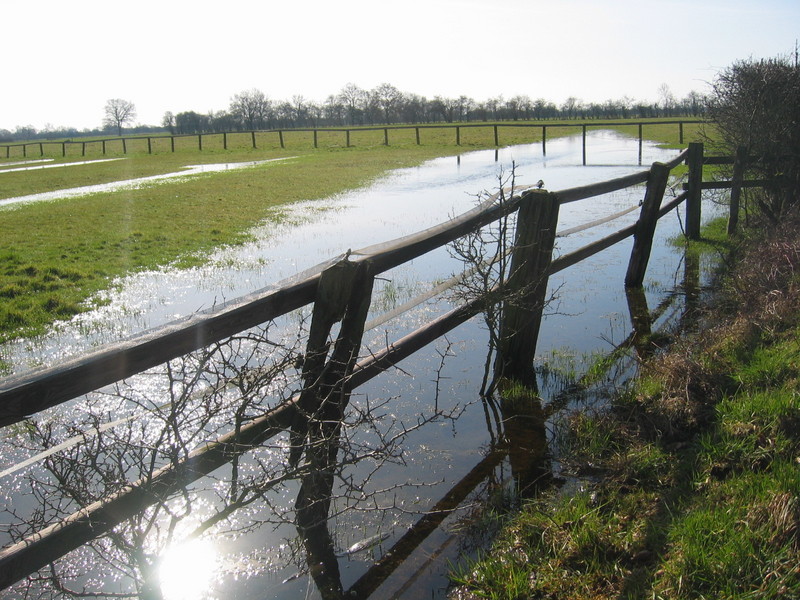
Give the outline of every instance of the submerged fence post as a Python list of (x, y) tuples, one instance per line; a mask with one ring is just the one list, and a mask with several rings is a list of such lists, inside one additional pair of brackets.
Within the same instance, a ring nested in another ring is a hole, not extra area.
[(744, 146), (739, 146), (736, 152), (733, 169), (732, 178), (732, 185), (730, 197), (730, 206), (729, 217), (727, 227), (727, 236), (735, 235), (738, 224), (739, 211), (743, 177), (748, 154), (748, 149)]
[(686, 235), (689, 239), (696, 240), (700, 238), (701, 207), (701, 199), (703, 175), (704, 147), (702, 143), (693, 142), (689, 144), (687, 160), (687, 165), (689, 170), (688, 177), (688, 182), (686, 188), (688, 192), (686, 206)]
[(642, 285), (649, 260), (653, 239), (658, 218), (658, 213), (666, 188), (670, 167), (656, 161), (651, 167), (647, 187), (635, 233), (633, 247), (625, 279), (625, 287), (637, 287)]
[(541, 320), (546, 300), (548, 273), (552, 257), (559, 211), (559, 197), (555, 194), (538, 190), (532, 190), (522, 194), (507, 286), (508, 292), (504, 294), (498, 353), (495, 369), (496, 376), (515, 380), (525, 383), (535, 382), (533, 366)]

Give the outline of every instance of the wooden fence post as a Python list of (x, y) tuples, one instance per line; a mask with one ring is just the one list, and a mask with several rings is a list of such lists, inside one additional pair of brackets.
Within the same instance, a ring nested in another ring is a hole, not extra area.
[(201, 151), (202, 151), (202, 134), (198, 134), (198, 150)]
[(152, 154), (152, 143), (150, 135), (149, 137), (148, 135), (147, 140), (148, 154)]
[[(343, 392), (345, 379), (350, 375), (357, 359), (371, 298), (374, 279), (371, 261), (351, 262), (346, 258), (329, 267), (321, 273), (316, 295), (302, 372), (303, 388), (298, 401), (298, 413), (292, 426), (291, 436), (290, 463), (296, 465), (301, 457), (307, 435), (311, 446), (320, 432), (314, 429), (326, 424), (338, 423), (346, 405), (348, 396)], [(329, 337), (333, 325), (341, 320), (340, 331), (328, 358), (330, 348)]]
[(225, 132), (223, 132), (223, 150), (227, 150), (227, 133)]
[(638, 164), (640, 165), (642, 164), (643, 142), (643, 127), (642, 123), (638, 123)]
[(348, 128), (346, 131), (346, 147), (350, 148), (350, 131)]
[(504, 294), (498, 354), (495, 366), (495, 375), (529, 384), (536, 382), (533, 366), (541, 320), (545, 304), (548, 281), (548, 272), (552, 258), (560, 203), (556, 194), (538, 190), (533, 190), (523, 193), (517, 219), (517, 226), (512, 254), (507, 290)]
[(315, 149), (319, 148), (318, 147), (318, 131), (319, 130), (315, 129), (313, 131), (313, 144)]
[(123, 154), (127, 154), (127, 146), (125, 138), (124, 138), (121, 139), (123, 148)]
[(499, 146), (499, 142), (498, 127), (496, 123), (493, 127), (494, 137), (494, 144), (495, 146)]
[(666, 165), (656, 162), (651, 167), (645, 195), (635, 233), (633, 247), (625, 279), (625, 287), (636, 287), (642, 285), (649, 260), (653, 238), (658, 218), (658, 212), (665, 192), (670, 170)]
[(731, 236), (735, 235), (737, 229), (738, 223), (741, 193), (745, 167), (748, 155), (748, 148), (744, 146), (739, 146), (736, 152), (733, 169), (732, 178), (732, 186), (730, 196), (730, 206), (729, 217), (727, 227), (727, 235)]
[(686, 204), (686, 235), (689, 239), (696, 240), (700, 238), (701, 205), (703, 173), (704, 151), (703, 143), (689, 143), (687, 161), (687, 165), (689, 170), (687, 188), (688, 193)]
[(255, 149), (256, 149), (256, 137), (254, 129), (251, 133), (252, 148)]
[(461, 143), (460, 130), (460, 126), (456, 126), (456, 145), (460, 145)]
[(389, 146), (388, 129), (389, 128), (384, 128), (384, 144), (385, 146)]
[(587, 132), (587, 128), (586, 124), (582, 124), (582, 163), (585, 167), (587, 163), (586, 158), (586, 146), (587, 142), (586, 138)]
[(285, 145), (284, 140), (283, 130), (278, 130), (279, 138), (280, 145), (281, 149), (285, 149)]
[(420, 129), (419, 127), (415, 127), (416, 143), (418, 145), (420, 145)]

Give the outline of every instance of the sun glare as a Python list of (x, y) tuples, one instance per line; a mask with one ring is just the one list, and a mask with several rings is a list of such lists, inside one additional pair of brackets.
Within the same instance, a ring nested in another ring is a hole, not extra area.
[(195, 600), (206, 597), (208, 589), (217, 567), (217, 558), (213, 543), (209, 540), (195, 539), (174, 545), (167, 549), (162, 556), (159, 568), (159, 579), (164, 600)]

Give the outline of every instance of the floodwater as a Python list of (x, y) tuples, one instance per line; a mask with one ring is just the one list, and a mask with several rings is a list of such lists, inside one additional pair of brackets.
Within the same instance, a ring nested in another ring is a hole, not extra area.
[[(552, 366), (540, 372), (541, 407), (509, 424), (506, 407), (481, 400), (479, 393), (489, 338), (481, 318), (476, 318), (357, 390), (351, 403), (328, 519), (304, 541), (297, 537), (294, 508), (300, 483), (292, 478), (268, 488), (282, 475), (275, 465), (286, 460), (287, 439), (276, 439), (231, 468), (222, 468), (174, 500), (171, 511), (154, 518), (160, 525), (145, 539), (133, 524), (119, 534), (147, 540), (147, 551), (161, 567), (158, 579), (163, 598), (333, 598), (375, 590), (374, 598), (444, 598), (448, 564), (481, 548), (488, 530), (482, 507), (512, 501), (515, 489), (559, 468), (551, 413), (598, 400), (563, 395), (597, 352), (608, 353), (631, 334), (631, 315), (622, 282), (631, 245), (629, 240), (551, 278), (552, 302), (542, 327), (537, 353)], [(547, 189), (558, 190), (637, 172), (638, 142), (606, 131), (589, 134), (588, 167), (581, 167), (581, 137), (549, 141), (545, 157), (539, 144), (439, 158), (416, 168), (397, 171), (364, 190), (321, 201), (300, 203), (280, 210), (281, 222), (257, 227), (253, 244), (219, 250), (205, 267), (188, 270), (165, 269), (126, 277), (107, 293), (107, 305), (60, 325), (41, 339), (8, 344), (1, 351), (16, 373), (65, 358), (275, 284), (336, 256), (424, 229), (473, 208), (479, 195), (508, 184), (512, 169), (518, 186), (542, 180)], [(642, 297), (652, 310), (663, 306), (658, 325), (679, 319), (684, 307), (686, 269), (680, 251), (664, 241), (680, 232), (680, 221), (672, 214), (660, 222)], [(128, 425), (109, 445), (96, 444), (104, 457), (125, 439), (141, 452), (151, 431), (138, 430), (112, 400), (121, 397), (139, 407), (167, 402), (187, 377), (175, 366), (167, 393), (155, 383), (160, 373), (133, 378), (126, 386), (88, 400), (95, 408), (91, 427), (114, 431), (116, 419)], [(0, 522), (9, 522), (37, 509), (37, 500), (52, 478), (39, 466), (23, 463), (39, 450), (10, 432), (0, 451), (0, 477), (8, 508)], [(377, 283), (371, 316), (377, 316), (426, 291), (465, 268), (450, 252), (441, 250), (394, 270)], [(112, 542), (72, 553), (57, 566), (80, 587), (90, 584), (98, 590), (128, 592), (137, 576), (130, 567), (138, 563)], [(637, 207), (645, 189), (639, 188), (563, 206), (558, 230), (566, 231), (609, 214)], [(448, 308), (450, 302), (431, 300), (365, 334), (365, 345), (371, 352)], [(59, 424), (59, 409), (36, 418), (51, 444), (63, 445), (47, 459), (52, 470), (60, 453), (74, 455), (73, 467), (92, 445)], [(565, 253), (635, 221), (636, 209), (617, 221), (557, 239), (557, 253)], [(302, 312), (273, 325), (269, 334), (279, 351), (303, 346), (290, 332), (308, 316)], [(270, 381), (274, 402), (299, 386), (296, 374)], [(248, 480), (255, 498), (229, 514), (222, 509), (245, 488)], [(642, 163), (671, 159), (677, 152), (644, 145)], [(500, 455), (493, 448), (502, 435), (527, 451)], [(224, 430), (224, 411), (202, 423), (203, 431)], [(110, 569), (92, 552), (101, 552), (126, 568)], [(621, 384), (625, 370), (608, 373), (608, 384)], [(164, 534), (171, 518), (174, 538), (187, 538), (179, 545)], [(213, 520), (205, 536), (186, 534)], [(140, 411), (136, 421), (159, 423)], [(57, 511), (50, 503), (43, 513)]]

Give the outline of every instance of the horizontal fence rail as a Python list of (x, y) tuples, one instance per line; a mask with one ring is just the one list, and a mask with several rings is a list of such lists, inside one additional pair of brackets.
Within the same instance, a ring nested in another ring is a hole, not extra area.
[[(696, 209), (688, 204), (702, 186), (702, 159), (700, 176), (690, 172), (688, 189), (664, 204), (663, 199), (669, 171), (686, 161), (692, 169), (692, 161), (702, 157), (702, 149), (693, 145), (667, 163), (654, 163), (650, 169), (613, 180), (554, 192), (521, 188), (506, 202), (491, 197), (472, 210), (438, 226), (386, 243), (351, 252), (303, 273), (280, 286), (259, 291), (216, 308), (152, 330), (99, 351), (56, 366), (0, 380), (0, 424), (7, 425), (212, 344), (269, 321), (304, 306), (314, 304), (311, 331), (324, 319), (329, 330), (333, 322), (342, 321), (336, 346), (350, 344), (356, 357), (365, 325), (363, 289), (371, 294), (371, 282), (377, 275), (448, 244), (506, 216), (517, 213), (517, 239), (512, 247), (511, 275), (501, 289), (489, 290), (489, 296), (501, 298), (506, 291), (526, 288), (532, 281), (540, 292), (550, 274), (557, 273), (629, 237), (635, 237), (625, 286), (641, 286), (657, 220), (687, 201), (687, 215)], [(163, 466), (144, 480), (138, 481), (7, 548), (0, 551), (0, 589), (9, 586), (166, 497), (289, 428), (304, 411), (303, 405), (320, 393), (315, 383), (267, 412), (222, 437), (208, 442), (181, 460)], [(638, 222), (559, 258), (552, 259), (552, 245), (560, 205), (645, 183), (646, 187)], [(386, 344), (386, 348), (345, 365), (328, 398), (343, 396), (483, 311), (487, 299), (479, 297), (454, 308), (402, 338)], [(310, 361), (312, 342), (310, 338), (303, 374), (304, 381), (319, 381), (326, 369), (339, 366), (332, 361), (317, 373)], [(534, 315), (537, 334), (543, 306), (534, 299), (524, 316)], [(520, 276), (513, 266), (524, 254), (529, 274)], [(529, 357), (536, 348), (535, 335), (524, 340)], [(532, 242), (526, 242), (525, 231), (533, 232)], [(530, 262), (533, 251), (539, 253), (537, 260)], [(514, 369), (513, 360), (505, 365)]]

